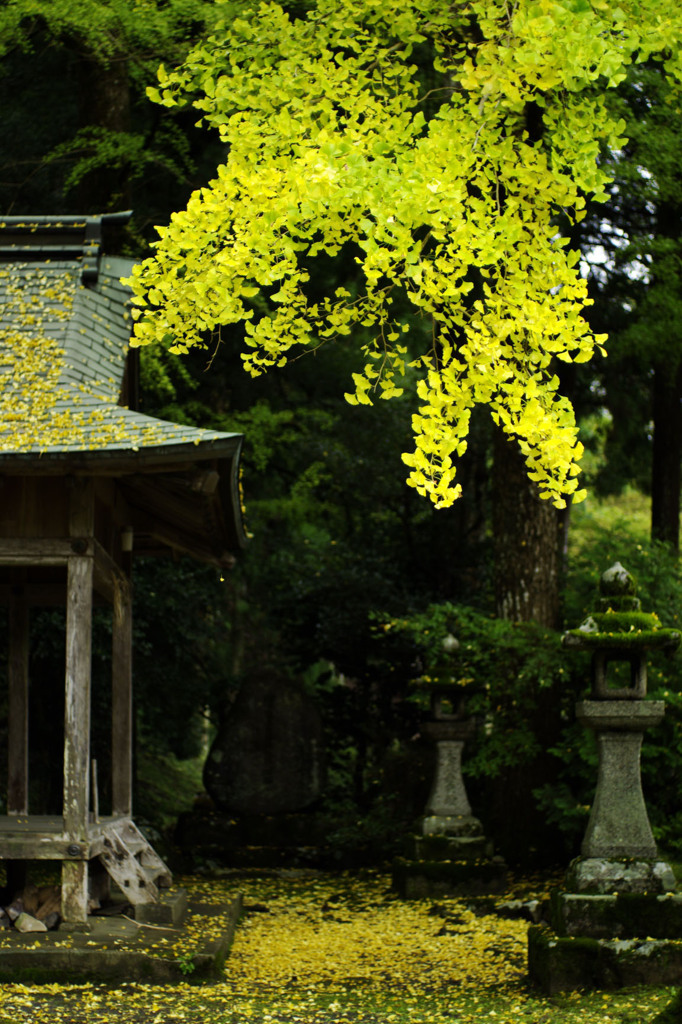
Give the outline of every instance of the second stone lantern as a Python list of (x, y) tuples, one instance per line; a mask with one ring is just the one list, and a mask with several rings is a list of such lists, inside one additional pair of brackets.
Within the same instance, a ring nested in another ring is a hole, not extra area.
[[(506, 883), (507, 871), (503, 858), (493, 855), (493, 844), (485, 837), (481, 822), (472, 813), (462, 773), (462, 755), (465, 744), (475, 733), (475, 722), (466, 707), (467, 690), (453, 679), (430, 680), (421, 686), (429, 695), (430, 717), (420, 727), (421, 735), (435, 746), (435, 770), (431, 790), (424, 813), (418, 823), (418, 833), (406, 838), (404, 856), (394, 858), (393, 866), (393, 887), (403, 898), (414, 898), (501, 891)], [(460, 646), (455, 637), (448, 633), (442, 644), (444, 654), (450, 659)]]

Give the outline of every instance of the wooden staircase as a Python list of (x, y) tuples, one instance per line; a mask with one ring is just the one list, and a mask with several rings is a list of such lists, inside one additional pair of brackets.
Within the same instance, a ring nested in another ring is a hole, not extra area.
[(158, 901), (160, 887), (170, 887), (172, 879), (169, 869), (140, 831), (130, 819), (123, 819), (103, 828), (103, 849), (99, 856), (100, 860), (110, 877), (118, 886), (132, 905), (154, 903)]

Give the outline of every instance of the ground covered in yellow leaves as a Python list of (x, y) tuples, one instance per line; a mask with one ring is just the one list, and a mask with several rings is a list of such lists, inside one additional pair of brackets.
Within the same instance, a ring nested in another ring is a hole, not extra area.
[[(218, 984), (192, 985), (190, 960), (186, 962), (188, 982), (173, 986), (124, 985), (117, 988), (94, 984), (5, 985), (0, 992), (0, 1020), (23, 1024), (164, 1024), (174, 1022), (240, 1024), (253, 1021), (268, 1024), (475, 1024), (595, 1024), (605, 1022), (648, 1024), (673, 997), (670, 989), (638, 989), (612, 993), (572, 994), (549, 998), (530, 991), (526, 979), (526, 923), (498, 916), (491, 901), (453, 898), (406, 902), (391, 894), (389, 877), (380, 874), (338, 875), (285, 872), (269, 875), (182, 881), (202, 903), (226, 903), (238, 890), (244, 894), (245, 914), (226, 965), (224, 980)], [(543, 895), (540, 880), (520, 881), (507, 895), (527, 899)]]

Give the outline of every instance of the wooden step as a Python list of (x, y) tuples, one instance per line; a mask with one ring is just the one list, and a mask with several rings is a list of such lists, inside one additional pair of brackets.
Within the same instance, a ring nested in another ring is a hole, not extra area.
[(99, 858), (111, 878), (119, 887), (131, 904), (136, 905), (156, 902), (158, 898), (158, 889), (155, 883), (156, 875), (153, 868), (146, 870), (128, 848), (118, 833), (116, 826), (104, 829), (103, 836), (104, 848)]
[(132, 821), (128, 820), (118, 832), (126, 847), (133, 852), (143, 868), (153, 872), (153, 876), (159, 886), (168, 888), (172, 882), (172, 874), (165, 863), (142, 833)]

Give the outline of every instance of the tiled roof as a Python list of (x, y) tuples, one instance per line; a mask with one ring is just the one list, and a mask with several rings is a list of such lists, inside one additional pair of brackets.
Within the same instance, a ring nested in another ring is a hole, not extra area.
[(116, 477), (146, 553), (179, 549), (222, 566), (229, 563), (232, 551), (245, 543), (239, 496), (238, 461), (242, 438), (239, 434), (199, 429), (150, 417), (119, 404), (124, 387), (131, 323), (129, 289), (120, 282), (132, 272), (133, 260), (100, 256), (99, 245), (104, 218), (7, 218), (0, 222), (0, 474), (20, 476), (79, 474)]
[[(118, 405), (124, 375), (131, 324), (129, 305), (131, 292), (120, 280), (131, 274), (134, 260), (104, 256), (94, 265), (91, 252), (78, 255), (76, 243), (50, 245), (50, 233), (62, 227), (55, 219), (36, 220), (36, 232), (29, 231), (30, 219), (8, 224), (0, 220), (0, 393), (3, 386), (3, 373), (26, 375), (27, 355), (45, 353), (44, 361), (60, 365), (44, 430), (28, 428), (38, 422), (30, 400), (40, 388), (41, 370), (37, 371), (33, 392), (29, 377), (26, 431), (15, 423), (14, 436), (22, 436), (21, 447), (13, 445), (2, 425), (2, 404), (0, 400), (0, 464), (16, 459), (22, 463), (40, 454), (42, 458), (76, 454), (105, 457), (118, 453), (191, 445), (193, 449), (206, 447), (217, 454), (223, 446), (233, 451), (239, 435), (190, 427), (152, 418)], [(47, 429), (68, 416), (74, 421), (72, 437), (66, 428), (51, 438)], [(45, 251), (57, 253), (56, 259), (44, 259)], [(3, 244), (3, 236), (10, 236), (13, 244)], [(17, 242), (18, 226), (23, 232)]]

